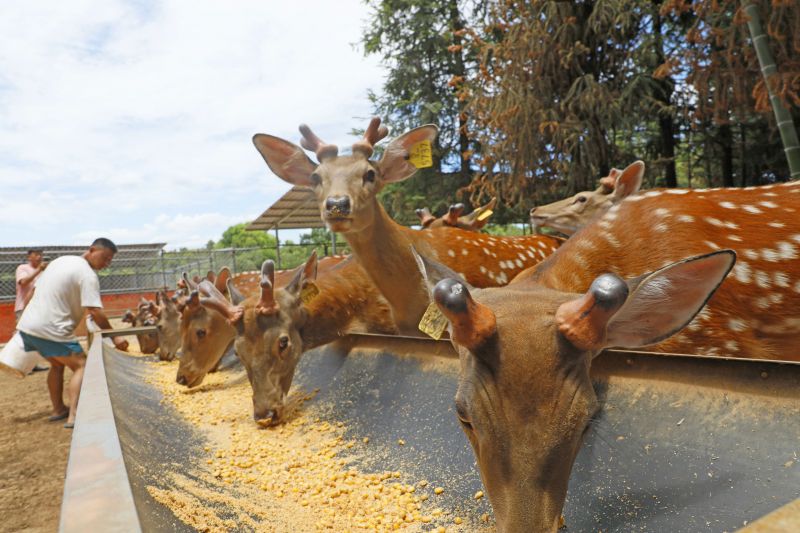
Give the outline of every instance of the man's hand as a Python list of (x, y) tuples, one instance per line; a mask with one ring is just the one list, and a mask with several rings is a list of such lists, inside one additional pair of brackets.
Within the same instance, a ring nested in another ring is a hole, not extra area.
[(127, 351), (129, 346), (129, 345), (128, 341), (119, 337), (115, 337), (112, 339), (116, 348), (121, 351)]
[(49, 262), (47, 261), (42, 261), (44, 262), (40, 263), (38, 267), (37, 267), (40, 272), (45, 270), (49, 264)]

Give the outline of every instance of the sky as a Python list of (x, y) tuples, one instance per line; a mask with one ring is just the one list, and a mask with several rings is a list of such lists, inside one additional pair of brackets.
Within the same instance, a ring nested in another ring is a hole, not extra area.
[(380, 91), (385, 76), (376, 57), (365, 58), (358, 42), (368, 14), (362, 0), (274, 2), (265, 1), (35, 0), (0, 3), (0, 242), (0, 246), (85, 244), (102, 235), (118, 243), (166, 242), (168, 249), (203, 246), (210, 239), (217, 240), (229, 225), (254, 219), (291, 187), (272, 174), (252, 144), (253, 133), (270, 133), (299, 144), (298, 124), (306, 122), (326, 141), (349, 147), (355, 139), (347, 134), (353, 127), (365, 127), (371, 110), (367, 90)]

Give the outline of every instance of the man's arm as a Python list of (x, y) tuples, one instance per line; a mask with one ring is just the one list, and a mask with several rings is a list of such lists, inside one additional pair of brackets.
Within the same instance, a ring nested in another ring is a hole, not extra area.
[[(93, 307), (87, 307), (87, 312), (94, 322), (102, 329), (113, 329), (108, 319), (101, 309), (103, 308)], [(112, 342), (114, 343), (115, 347), (123, 351), (127, 351), (128, 345), (128, 341), (120, 337), (113, 337)]]
[(46, 262), (42, 262), (33, 272), (25, 276), (23, 276), (17, 279), (17, 282), (20, 286), (25, 287), (32, 283), (39, 274), (45, 269), (47, 264)]

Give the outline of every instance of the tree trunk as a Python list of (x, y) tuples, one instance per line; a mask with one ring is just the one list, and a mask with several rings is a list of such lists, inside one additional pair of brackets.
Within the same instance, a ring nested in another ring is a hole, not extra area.
[(745, 127), (743, 123), (739, 123), (739, 148), (740, 170), (740, 179), (741, 187), (747, 187), (747, 161), (746, 138)]
[(731, 127), (728, 123), (719, 128), (719, 143), (721, 147), (721, 159), (722, 181), (723, 187), (734, 187), (733, 170), (733, 143)]
[[(669, 76), (657, 81), (656, 99), (660, 101), (662, 109), (659, 109), (660, 146), (661, 150), (660, 157), (665, 163), (664, 173), (665, 187), (677, 188), (677, 179), (675, 155), (675, 130), (671, 107), (671, 100), (674, 90), (674, 83)], [(654, 36), (656, 40), (656, 54), (657, 66), (663, 64), (665, 58), (664, 45), (662, 33), (662, 21), (659, 11), (660, 1), (654, 2), (653, 25)]]

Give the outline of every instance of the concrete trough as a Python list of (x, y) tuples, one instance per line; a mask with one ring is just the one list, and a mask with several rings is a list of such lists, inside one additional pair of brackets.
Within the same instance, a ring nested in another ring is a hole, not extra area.
[[(790, 503), (778, 516), (781, 524), (800, 525), (797, 502), (800, 492), (800, 365), (773, 362), (656, 355), (608, 350), (595, 360), (592, 377), (604, 407), (590, 426), (572, 473), (564, 515), (568, 531), (626, 531), (719, 532), (736, 530)], [(456, 420), (453, 405), (459, 363), (448, 342), (423, 339), (359, 335), (310, 352), (302, 360), (294, 383), (306, 389), (321, 389), (314, 401), (333, 405), (331, 422), (343, 421), (351, 437), (369, 436), (386, 461), (377, 470), (402, 468), (416, 479), (435, 477), (449, 480), (443, 504), (468, 500), (482, 487), (471, 449)], [(191, 531), (170, 510), (153, 500), (144, 487), (161, 483), (159, 473), (200, 459), (205, 437), (161, 401), (161, 392), (144, 380), (146, 359), (130, 357), (102, 343), (98, 335), (92, 343), (65, 484), (60, 531)], [(492, 512), (485, 498), (472, 508), (476, 514)], [(767, 519), (764, 531), (783, 531), (775, 520)], [(407, 445), (396, 446), (401, 437)]]

